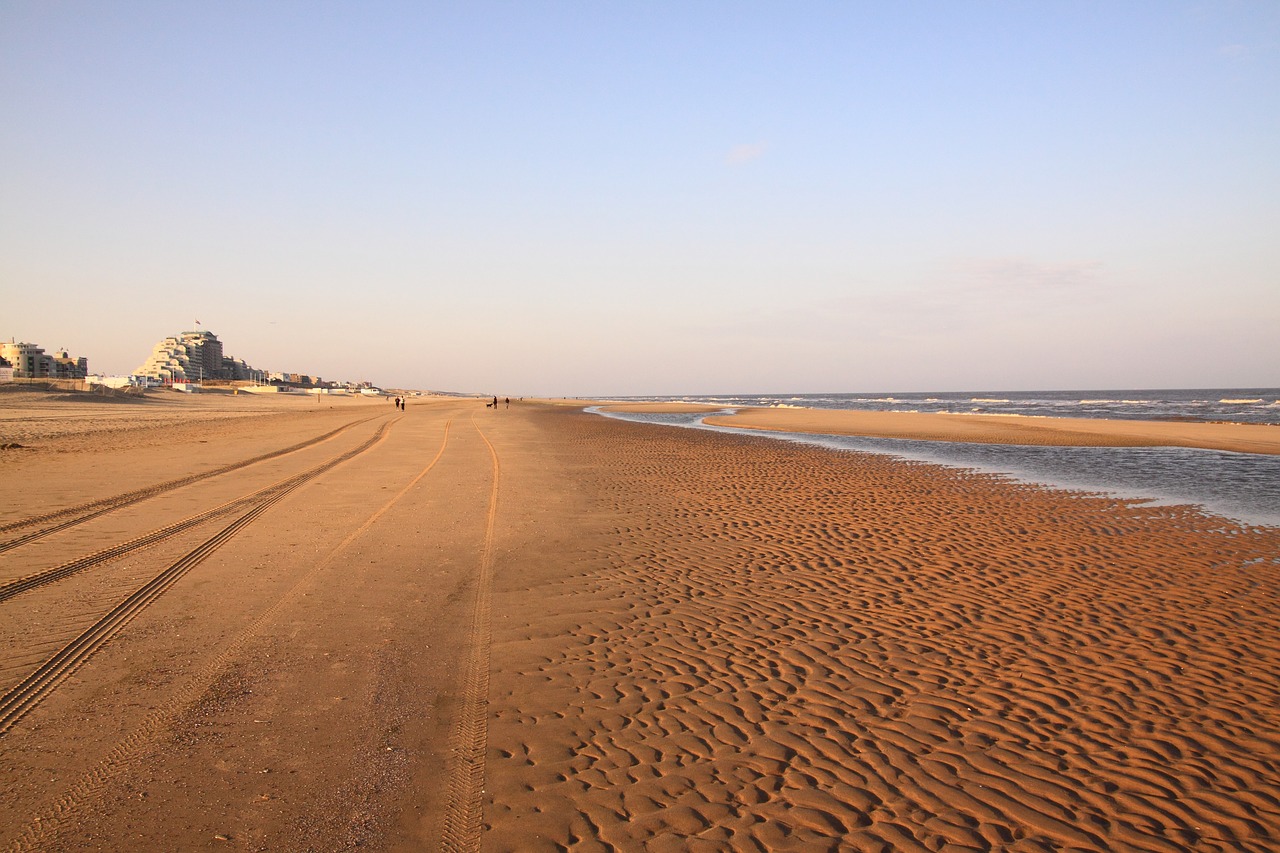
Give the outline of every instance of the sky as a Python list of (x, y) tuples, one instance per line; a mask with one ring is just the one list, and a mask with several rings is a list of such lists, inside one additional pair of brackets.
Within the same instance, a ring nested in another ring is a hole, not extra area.
[(162, 338), (201, 325), (252, 367), (405, 388), (531, 396), (1238, 387), (1280, 387), (1280, 4), (1270, 0), (1042, 0), (778, 2), (384, 2), (179, 2), (0, 0), (0, 336), (86, 356), (93, 372), (129, 374)]

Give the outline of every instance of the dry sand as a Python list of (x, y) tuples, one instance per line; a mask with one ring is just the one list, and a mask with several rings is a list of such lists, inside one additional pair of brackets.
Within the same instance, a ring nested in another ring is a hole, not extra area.
[[(1280, 529), (1247, 528), (1191, 511), (1060, 492), (940, 467), (743, 437), (621, 423), (560, 407), (516, 403), (496, 412), (473, 400), (412, 401), (403, 415), (374, 400), (237, 410), (241, 399), (172, 404), (168, 421), (82, 433), (55, 418), (0, 455), (0, 475), (13, 519), (204, 473), (211, 475), (0, 554), (0, 584), (190, 516), (369, 445), (285, 495), (178, 580), (0, 735), (0, 846), (9, 849), (490, 850), (1277, 850), (1280, 836)], [(0, 676), (6, 691), (114, 602), (239, 516), (228, 514), (188, 534), (0, 602)], [(66, 417), (94, 430), (103, 404), (67, 403)], [(0, 398), (0, 423), (14, 424), (23, 409)], [(292, 447), (298, 449), (232, 470), (230, 465)]]

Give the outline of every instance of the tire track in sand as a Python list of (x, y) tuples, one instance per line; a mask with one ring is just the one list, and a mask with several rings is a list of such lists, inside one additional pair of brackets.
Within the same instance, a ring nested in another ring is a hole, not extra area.
[(254, 494), (255, 503), (240, 517), (155, 576), (109, 610), (100, 618), (0, 698), (0, 736), (4, 735), (26, 714), (37, 705), (145, 609), (224, 544), (294, 490), (347, 460), (352, 459), (380, 444), (395, 420), (382, 425), (368, 441), (313, 468)]
[(179, 488), (246, 468), (256, 464), (290, 454), (324, 442), (357, 425), (367, 422), (371, 417), (347, 424), (323, 434), (294, 445), (229, 464), (210, 471), (194, 474), (113, 496), (0, 525), (0, 533), (49, 522), (58, 522), (51, 525), (0, 543), (0, 552), (5, 552), (117, 510)]
[(95, 766), (86, 772), (40, 814), (33, 815), (19, 836), (7, 844), (3, 849), (16, 853), (56, 849), (57, 836), (62, 827), (75, 824), (75, 813), (80, 806), (100, 793), (110, 781), (123, 771), (145, 759), (161, 736), (192, 706), (198, 702), (239, 654), (271, 624), (282, 610), (300, 598), (319, 573), (334, 563), (347, 549), (420, 482), (437, 464), (445, 454), (452, 420), (446, 422), (441, 444), (435, 456), (414, 478), (297, 580), (295, 584), (207, 663), (194, 672), (188, 680), (177, 688), (171, 698), (151, 712), (137, 729), (125, 738)]
[(463, 693), (458, 725), (455, 730), (447, 769), (448, 790), (440, 849), (449, 853), (479, 850), (482, 824), (482, 800), (485, 784), (484, 772), (487, 743), (487, 723), (491, 638), (491, 584), (493, 564), (493, 547), (501, 468), (496, 450), (472, 416), (472, 424), (489, 450), (492, 464), (492, 483), (472, 613), (470, 644), (463, 684)]

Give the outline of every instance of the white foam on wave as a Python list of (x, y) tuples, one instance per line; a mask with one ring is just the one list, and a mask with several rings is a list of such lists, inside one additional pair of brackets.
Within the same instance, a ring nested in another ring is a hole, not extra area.
[(1255, 399), (1225, 399), (1219, 400), (1219, 403), (1224, 404), (1260, 404), (1264, 402), (1264, 400), (1260, 398)]
[(975, 403), (1007, 403), (1012, 402), (1008, 399), (998, 398), (975, 398), (970, 398), (970, 402)]

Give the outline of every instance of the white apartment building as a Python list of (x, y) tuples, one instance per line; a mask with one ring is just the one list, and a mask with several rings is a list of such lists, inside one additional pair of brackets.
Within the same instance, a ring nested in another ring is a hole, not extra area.
[(254, 371), (245, 362), (224, 355), (222, 344), (212, 332), (201, 330), (184, 332), (177, 336), (166, 337), (156, 345), (146, 362), (134, 371), (135, 375), (149, 377), (165, 382), (199, 382), (211, 379), (246, 380), (253, 378)]
[(25, 342), (18, 342), (12, 340), (8, 342), (0, 342), (0, 358), (12, 368), (12, 379), (84, 379), (88, 373), (87, 359), (83, 357), (77, 358), (71, 356), (65, 350), (53, 355), (48, 354), (38, 345)]

